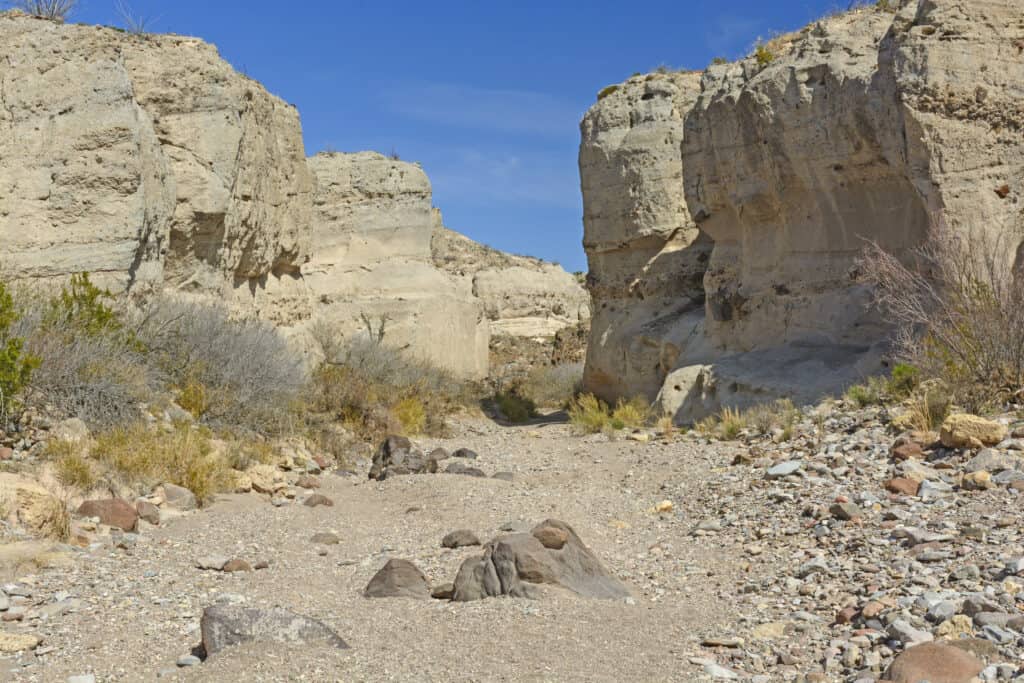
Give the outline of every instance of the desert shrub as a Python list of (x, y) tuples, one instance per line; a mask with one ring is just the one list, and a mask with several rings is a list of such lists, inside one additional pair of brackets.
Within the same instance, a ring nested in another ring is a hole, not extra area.
[[(443, 432), (445, 416), (475, 401), (478, 396), (472, 386), (457, 380), (448, 372), (383, 343), (383, 335), (359, 336), (335, 344), (329, 330), (322, 329), (315, 331), (327, 358), (314, 373), (306, 401), (309, 412), (329, 420), (338, 420), (359, 437), (369, 440), (377, 440), (388, 433), (403, 431), (414, 426), (416, 431), (437, 434)], [(319, 429), (318, 425), (310, 425), (311, 430)], [(402, 416), (411, 423), (403, 424)]]
[(124, 0), (117, 0), (115, 4), (115, 9), (117, 14), (124, 24), (126, 31), (134, 35), (143, 36), (149, 33), (151, 25), (155, 22), (154, 18), (136, 11)]
[(619, 85), (610, 85), (600, 90), (597, 96), (598, 101), (599, 101), (612, 94), (616, 92), (620, 89)]
[(54, 461), (54, 477), (64, 486), (78, 489), (84, 492), (90, 490), (96, 485), (97, 477), (91, 461), (76, 449), (63, 455)]
[(862, 280), (874, 291), (874, 303), (896, 330), (895, 349), (897, 357), (919, 369), (922, 380), (940, 379), (966, 409), (977, 412), (1010, 400), (1021, 401), (1024, 397), (1024, 279), (1014, 268), (1015, 245), (1009, 242), (1018, 232), (1010, 229), (993, 230), (994, 235), (980, 231), (956, 235), (939, 221), (935, 221), (924, 243), (900, 259), (873, 242), (867, 246), (857, 264)]
[(174, 392), (189, 412), (211, 425), (244, 427), (266, 435), (284, 432), (292, 425), (293, 413), (289, 410), (306, 382), (307, 373), (299, 355), (273, 326), (262, 320), (235, 320), (222, 307), (167, 297), (158, 297), (134, 314), (131, 323), (135, 338), (144, 351), (147, 361), (159, 375), (163, 384)]
[(920, 383), (920, 370), (912, 365), (904, 363), (897, 363), (893, 368), (887, 388), (889, 393), (897, 397), (905, 397), (911, 395)]
[(577, 396), (571, 403), (568, 410), (570, 422), (573, 426), (582, 431), (588, 433), (600, 432), (610, 426), (611, 417), (609, 411), (608, 405), (590, 393)]
[(778, 399), (778, 400), (753, 406), (744, 412), (743, 417), (746, 426), (754, 428), (759, 434), (769, 434), (775, 429), (782, 429), (784, 439), (791, 433), (800, 416), (800, 412), (789, 399)]
[(17, 396), (28, 384), (34, 370), (39, 366), (39, 358), (30, 352), (25, 351), (23, 337), (17, 335), (15, 325), (23, 316), (17, 309), (12, 296), (4, 284), (0, 281), (0, 418), (3, 418), (12, 407)]
[(18, 9), (34, 16), (61, 22), (65, 21), (78, 4), (77, 0), (10, 0), (9, 6)]
[(719, 418), (717, 429), (717, 435), (724, 440), (735, 440), (747, 426), (747, 422), (745, 416), (737, 409), (727, 407), (722, 409)]
[(503, 391), (495, 394), (491, 399), (508, 421), (514, 423), (524, 423), (536, 416), (536, 404), (531, 398), (525, 397), (514, 391)]
[(520, 395), (530, 398), (538, 405), (563, 408), (567, 406), (580, 389), (582, 382), (583, 367), (582, 363), (564, 363), (555, 365), (540, 365), (532, 368), (517, 388)]
[(910, 417), (910, 426), (921, 431), (936, 431), (948, 415), (952, 404), (952, 400), (948, 390), (941, 381), (934, 380), (923, 383), (915, 389), (908, 402)]
[(754, 55), (756, 62), (760, 67), (764, 68), (774, 60), (775, 56), (771, 50), (765, 45), (760, 43), (756, 45)]
[(215, 494), (228, 489), (233, 481), (228, 457), (212, 454), (208, 437), (200, 430), (184, 425), (178, 425), (168, 429), (152, 429), (143, 423), (138, 422), (127, 425), (117, 426), (97, 434), (91, 456), (106, 469), (108, 475), (126, 484), (140, 487), (147, 490), (161, 483), (168, 482), (190, 489), (201, 506), (210, 502)]
[(650, 405), (643, 397), (638, 396), (628, 399), (624, 398), (620, 398), (611, 414), (613, 423), (622, 425), (616, 429), (627, 428), (639, 428), (645, 426), (649, 420), (651, 414)]
[(859, 408), (884, 404), (888, 398), (887, 391), (887, 383), (885, 379), (880, 377), (871, 377), (863, 384), (858, 384), (850, 386), (844, 394), (844, 398), (850, 403)]
[(714, 65), (723, 65), (728, 63), (728, 60), (726, 58), (718, 56), (713, 58), (711, 64)]

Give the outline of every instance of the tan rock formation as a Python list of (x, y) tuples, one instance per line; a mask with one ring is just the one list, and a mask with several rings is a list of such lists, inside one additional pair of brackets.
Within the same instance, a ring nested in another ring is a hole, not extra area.
[(585, 244), (589, 262), (588, 287), (593, 299), (593, 315), (585, 375), (586, 388), (607, 399), (638, 394), (656, 395), (668, 371), (674, 368), (682, 345), (701, 324), (703, 295), (701, 282), (710, 245), (700, 235), (683, 198), (683, 165), (681, 159), (683, 119), (699, 95), (699, 73), (657, 73), (631, 78), (623, 84), (606, 88), (581, 123), (582, 140), (579, 161), (584, 206)]
[(431, 261), (431, 236), (433, 229), (430, 182), (418, 165), (390, 159), (372, 151), (353, 154), (318, 154), (308, 160), (316, 179), (315, 217), (313, 259), (302, 269), (305, 281), (313, 294), (317, 317), (327, 322), (335, 333), (344, 337), (362, 333), (376, 334), (383, 322), (386, 344), (401, 348), (464, 376), (485, 376), (488, 368), (488, 324), (468, 282), (461, 281), (436, 268)]
[[(1024, 167), (1024, 117), (1019, 106), (1024, 87), (1024, 62), (1014, 44), (1024, 36), (1017, 5), (1010, 0), (989, 0), (965, 5), (947, 0), (904, 2), (897, 13), (863, 8), (819, 22), (773, 45), (775, 59), (762, 66), (754, 58), (708, 67), (696, 102), (685, 112), (681, 162), (685, 205), (713, 247), (703, 279), (704, 306), (682, 346), (675, 326), (659, 336), (626, 335), (642, 342), (620, 345), (619, 367), (611, 369), (601, 354), (600, 336), (634, 328), (637, 317), (656, 329), (661, 309), (645, 300), (593, 332), (587, 384), (606, 393), (651, 392), (656, 375), (664, 375), (663, 404), (683, 422), (728, 405), (743, 405), (782, 394), (807, 401), (881, 369), (888, 330), (867, 307), (868, 293), (854, 279), (853, 267), (866, 237), (899, 254), (925, 239), (930, 224), (939, 222), (965, 235), (996, 232), (1008, 237), (1021, 227), (1019, 200)], [(601, 242), (610, 231), (594, 216), (634, 204), (618, 200), (609, 211), (588, 199), (587, 187), (600, 187), (602, 174), (630, 198), (648, 193), (645, 179), (631, 184), (615, 174), (617, 160), (595, 165), (587, 123), (605, 119), (607, 110), (627, 105), (630, 121), (640, 119), (655, 97), (625, 105), (612, 98), (631, 91), (627, 85), (595, 105), (584, 121), (581, 153), (588, 251), (592, 262), (601, 265)], [(669, 364), (645, 348), (665, 349), (679, 350)], [(597, 311), (612, 299), (594, 288)], [(1018, 253), (1019, 236), (1005, 245), (1011, 258)], [(685, 281), (693, 270), (677, 268), (675, 281)], [(625, 267), (614, 269), (625, 276), (642, 270)], [(694, 297), (673, 296), (689, 303)]]
[(311, 182), (305, 163), (298, 112), (222, 61), (213, 46), (196, 39), (174, 36), (134, 36), (103, 27), (53, 23), (14, 13), (0, 14), (0, 40), (6, 48), (0, 67), (0, 231), (6, 267), (15, 277), (52, 281), (86, 269), (111, 288), (144, 292), (163, 288), (211, 296), (287, 325), (308, 315), (307, 300), (296, 277), (308, 246)]
[(530, 257), (514, 255), (488, 247), (443, 226), (440, 211), (434, 209), (435, 227), (431, 245), (434, 263), (440, 268), (469, 282), (473, 292), (481, 301), (490, 324), (491, 334), (527, 337), (550, 337), (565, 328), (589, 320), (589, 295), (576, 278), (557, 264)]

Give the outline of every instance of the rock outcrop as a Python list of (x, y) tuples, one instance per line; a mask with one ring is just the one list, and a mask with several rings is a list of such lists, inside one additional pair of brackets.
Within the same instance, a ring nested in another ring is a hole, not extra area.
[(431, 258), (431, 239), (434, 228), (430, 180), (418, 165), (392, 159), (370, 151), (352, 154), (322, 153), (308, 159), (316, 181), (313, 256), (301, 271), (313, 295), (316, 317), (327, 323), (333, 334), (348, 337), (361, 333), (377, 336), (383, 325), (384, 344), (400, 348), (464, 376), (482, 377), (487, 374), (489, 329), (470, 284), (434, 267)]
[(475, 296), (480, 299), (485, 314), (490, 323), (490, 334), (523, 337), (551, 337), (561, 330), (588, 320), (590, 316), (589, 295), (577, 279), (557, 264), (530, 257), (514, 255), (485, 246), (443, 226), (440, 210), (434, 209), (435, 225), (431, 245), (433, 260), (436, 266), (467, 282)]
[[(855, 262), (867, 239), (898, 255), (923, 242), (935, 225), (969, 236), (1000, 234), (1009, 258), (1018, 258), (1024, 152), (1024, 66), (1019, 47), (1024, 36), (1018, 5), (1008, 0), (989, 0), (965, 5), (947, 0), (901, 2), (895, 12), (865, 7), (819, 22), (768, 47), (774, 59), (765, 64), (752, 57), (733, 64), (713, 65), (701, 76), (699, 94), (691, 74), (636, 77), (601, 99), (583, 121), (580, 161), (595, 321), (587, 363), (586, 386), (608, 398), (630, 393), (661, 394), (662, 405), (684, 423), (729, 405), (740, 406), (781, 395), (809, 401), (883, 369), (890, 330), (869, 307), (869, 293), (856, 279)], [(651, 280), (650, 272), (666, 264), (664, 280)]]
[(175, 36), (135, 36), (104, 27), (53, 23), (12, 12), (0, 15), (0, 40), (6, 48), (0, 67), (0, 236), (5, 248), (5, 267), (14, 277), (40, 281), (64, 279), (73, 272), (88, 271), (115, 290), (143, 293), (163, 289), (208, 296), (288, 326), (308, 316), (308, 301), (297, 274), (308, 249), (312, 183), (305, 161), (298, 112), (223, 61), (214, 47), (197, 39)]

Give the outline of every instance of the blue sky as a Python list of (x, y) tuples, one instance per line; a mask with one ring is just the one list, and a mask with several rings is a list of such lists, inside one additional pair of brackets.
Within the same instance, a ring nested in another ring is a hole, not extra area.
[[(224, 58), (300, 109), (308, 155), (327, 148), (343, 151), (372, 149), (422, 163), (433, 183), (435, 205), (441, 208), (448, 226), (496, 248), (557, 260), (569, 270), (585, 270), (577, 163), (578, 122), (602, 87), (663, 64), (675, 68), (704, 68), (714, 56), (739, 57), (760, 37), (796, 28), (834, 9), (846, 9), (832, 0), (732, 0), (728, 2), (566, 0), (495, 2), (292, 0), (124, 0), (135, 14), (151, 18), (151, 31), (195, 35), (217, 45)], [(73, 21), (123, 26), (113, 0), (82, 0)]]

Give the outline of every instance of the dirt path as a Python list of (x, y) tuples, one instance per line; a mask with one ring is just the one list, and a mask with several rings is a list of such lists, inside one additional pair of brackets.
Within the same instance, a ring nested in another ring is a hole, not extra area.
[[(323, 475), (321, 492), (335, 501), (335, 507), (272, 506), (263, 495), (228, 495), (206, 510), (169, 522), (142, 535), (132, 550), (106, 548), (83, 554), (72, 568), (42, 572), (32, 578), (35, 600), (43, 602), (64, 591), (80, 601), (77, 610), (22, 625), (46, 639), (39, 651), (9, 662), (13, 681), (64, 681), (68, 676), (94, 673), (97, 680), (152, 680), (159, 675), (175, 680), (555, 680), (560, 681), (697, 680), (699, 668), (689, 662), (703, 636), (717, 634), (742, 611), (733, 594), (743, 575), (737, 548), (688, 535), (709, 504), (702, 481), (731, 459), (728, 446), (702, 447), (691, 441), (668, 444), (579, 438), (561, 424), (508, 428), (478, 420), (456, 427), (456, 439), (422, 441), (422, 446), (470, 447), (481, 455), (475, 464), (488, 473), (512, 471), (512, 482), (444, 474), (397, 477), (380, 483), (358, 476)], [(492, 599), (470, 603), (363, 598), (360, 593), (372, 575), (391, 557), (413, 559), (435, 585), (452, 581), (462, 560), (480, 549), (442, 550), (439, 539), (456, 528), (470, 528), (486, 542), (509, 520), (536, 522), (551, 516), (566, 521), (632, 591), (632, 599), (612, 602), (557, 596), (542, 600)], [(353, 648), (344, 652), (260, 644), (225, 651), (194, 667), (176, 668), (175, 661), (199, 643), (198, 622), (203, 608), (221, 599), (288, 608), (331, 625)], [(194, 560), (205, 554), (271, 561), (269, 569), (234, 574), (197, 570)], [(328, 530), (341, 537), (338, 546), (314, 545), (310, 536)], [(650, 508), (665, 498), (675, 502), (673, 514), (654, 515)]]

